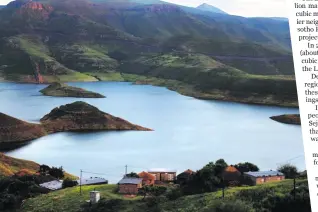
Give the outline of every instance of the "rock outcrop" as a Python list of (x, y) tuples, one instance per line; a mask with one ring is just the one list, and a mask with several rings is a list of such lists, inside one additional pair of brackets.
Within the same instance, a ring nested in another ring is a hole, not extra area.
[(301, 125), (301, 121), (300, 116), (299, 114), (286, 114), (288, 115), (283, 115), (270, 117), (271, 119), (276, 121), (282, 123), (288, 124)]
[(94, 92), (88, 91), (84, 89), (70, 86), (67, 85), (62, 83), (53, 83), (46, 88), (40, 91), (43, 94), (47, 96), (67, 97), (86, 98), (104, 98), (106, 97), (102, 95)]
[(47, 134), (46, 133), (42, 126), (37, 124), (28, 123), (18, 119), (12, 117), (2, 113), (0, 113), (0, 150), (7, 150), (23, 145), (29, 141), (30, 141), (43, 136)]
[(60, 132), (71, 131), (92, 131), (111, 130), (115, 131), (119, 130), (126, 131), (124, 130), (147, 131), (151, 131), (150, 129), (135, 125), (125, 120), (111, 115), (103, 112), (99, 110), (95, 107), (84, 102), (77, 101), (71, 104), (64, 105), (54, 109), (48, 114), (43, 117), (40, 121), (48, 133)]

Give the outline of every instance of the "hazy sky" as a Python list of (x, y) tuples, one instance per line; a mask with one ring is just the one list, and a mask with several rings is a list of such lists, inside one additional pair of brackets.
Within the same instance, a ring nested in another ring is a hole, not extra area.
[[(287, 17), (288, 15), (287, 9), (285, 5), (287, 0), (165, 0), (165, 1), (178, 4), (189, 6), (197, 6), (203, 3), (207, 3), (211, 5), (215, 6), (223, 10), (228, 13), (235, 15), (250, 17), (260, 16), (265, 17)], [(9, 0), (0, 0), (0, 5), (4, 5), (11, 1)]]

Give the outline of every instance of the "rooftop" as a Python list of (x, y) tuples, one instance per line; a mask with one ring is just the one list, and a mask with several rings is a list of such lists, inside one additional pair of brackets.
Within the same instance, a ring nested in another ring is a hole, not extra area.
[(271, 176), (284, 176), (284, 174), (280, 172), (276, 171), (261, 171), (257, 172), (248, 172), (244, 173), (244, 174), (256, 177)]
[(134, 184), (136, 185), (141, 183), (142, 182), (142, 178), (125, 178), (121, 179), (118, 183), (119, 184)]
[(40, 185), (40, 186), (51, 190), (57, 190), (62, 188), (62, 181), (55, 180), (53, 181), (48, 182), (41, 184)]
[(146, 172), (142, 172), (138, 174), (139, 177), (143, 179), (155, 180), (155, 176)]
[(155, 172), (160, 173), (175, 173), (178, 171), (176, 170), (161, 168), (155, 168), (153, 169), (149, 169), (148, 172), (153, 173)]
[(85, 179), (77, 180), (78, 184), (85, 185), (89, 185), (100, 184), (104, 183), (107, 184), (108, 182), (107, 180), (103, 178), (96, 177), (94, 178), (89, 178)]

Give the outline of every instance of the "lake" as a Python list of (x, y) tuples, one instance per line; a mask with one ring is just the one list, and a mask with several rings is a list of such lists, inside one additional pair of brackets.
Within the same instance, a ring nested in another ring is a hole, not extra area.
[(279, 164), (291, 162), (301, 170), (305, 170), (304, 153), (300, 126), (287, 125), (272, 121), (269, 117), (275, 115), (299, 113), (298, 109), (266, 106), (260, 106), (226, 102), (201, 100), (181, 95), (165, 88), (145, 85), (133, 85), (129, 83), (111, 82), (99, 82), (85, 83), (77, 82), (68, 84), (98, 92), (108, 97), (104, 99), (87, 99), (47, 97), (38, 92), (46, 85), (6, 83), (0, 83), (0, 112), (31, 122), (36, 122), (55, 107), (76, 101), (84, 101), (97, 107), (103, 111), (127, 120), (135, 124), (154, 129), (154, 132), (108, 132), (86, 133), (60, 133), (51, 135), (35, 140), (28, 145), (16, 150), (6, 153), (11, 156), (53, 166), (63, 166), (66, 171), (79, 176), (80, 170), (104, 175), (85, 174), (84, 177), (104, 177), (112, 183), (117, 183), (125, 172), (125, 166), (128, 165), (128, 172), (138, 172), (154, 168), (160, 168), (175, 169), (181, 172), (187, 169), (198, 170), (209, 162), (223, 157), (229, 164), (248, 161), (256, 164), (263, 170), (276, 169)]

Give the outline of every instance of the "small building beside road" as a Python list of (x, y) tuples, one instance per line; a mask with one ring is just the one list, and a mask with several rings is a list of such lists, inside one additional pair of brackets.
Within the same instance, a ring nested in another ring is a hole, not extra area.
[(269, 182), (281, 181), (285, 179), (285, 177), (283, 173), (276, 171), (261, 171), (257, 172), (245, 172), (244, 175), (245, 176), (249, 178), (250, 185), (254, 185), (263, 184)]
[(222, 177), (224, 181), (225, 185), (230, 186), (236, 186), (240, 184), (241, 178), (240, 178), (242, 174), (241, 173), (238, 169), (231, 165), (231, 166), (226, 167), (222, 174)]
[(127, 194), (131, 195), (134, 194), (138, 194), (139, 189), (142, 188), (142, 178), (133, 178), (125, 177), (119, 181), (118, 184), (118, 193), (123, 194)]

